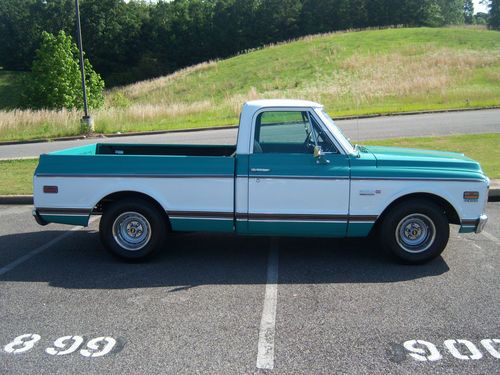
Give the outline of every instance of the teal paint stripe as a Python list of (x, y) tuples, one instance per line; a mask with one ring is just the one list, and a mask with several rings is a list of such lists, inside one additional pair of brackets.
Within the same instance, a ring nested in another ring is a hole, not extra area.
[(55, 223), (71, 225), (75, 225), (88, 226), (89, 216), (64, 215), (49, 215), (45, 214), (39, 216), (45, 221), (49, 223)]
[(233, 220), (229, 219), (219, 219), (217, 220), (209, 219), (181, 218), (171, 218), (170, 220), (171, 226), (173, 231), (185, 231), (192, 232), (190, 231), (203, 232), (216, 232), (233, 233)]
[(45, 174), (56, 175), (88, 175), (123, 176), (132, 175), (140, 177), (141, 175), (150, 176), (174, 175), (183, 176), (213, 176), (230, 177), (234, 176), (234, 158), (211, 156), (195, 156), (141, 155), (103, 155), (54, 153), (41, 155), (36, 174), (41, 175)]
[(346, 231), (347, 223), (315, 222), (268, 222), (248, 221), (248, 233), (251, 234), (272, 235), (289, 236), (312, 237), (345, 237)]
[(347, 237), (366, 237), (370, 232), (374, 225), (374, 223), (362, 223), (350, 222), (348, 226)]
[(459, 233), (475, 233), (476, 227), (474, 226), (461, 226), (459, 230)]

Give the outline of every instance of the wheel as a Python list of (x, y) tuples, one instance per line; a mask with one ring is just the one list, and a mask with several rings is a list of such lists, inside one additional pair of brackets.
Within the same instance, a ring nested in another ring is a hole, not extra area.
[(167, 230), (167, 224), (164, 217), (160, 211), (147, 201), (140, 199), (135, 199), (131, 201), (124, 200), (115, 202), (105, 208), (100, 222), (99, 229), (101, 240), (105, 247), (113, 254), (125, 259), (134, 260), (142, 259), (154, 253), (164, 242)]
[(443, 210), (438, 205), (428, 200), (420, 199), (400, 203), (392, 209), (383, 220), (381, 224), (380, 235), (382, 246), (390, 253), (404, 263), (409, 264), (419, 264), (424, 263), (439, 256), (446, 247), (449, 237), (449, 227), (448, 220)]

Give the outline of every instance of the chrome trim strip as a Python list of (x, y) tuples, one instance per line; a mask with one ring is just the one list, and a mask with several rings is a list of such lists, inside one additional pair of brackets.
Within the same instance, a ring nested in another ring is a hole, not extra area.
[(198, 220), (212, 220), (227, 221), (231, 221), (234, 219), (232, 218), (212, 217), (200, 217), (178, 216), (169, 216), (170, 219), (175, 220), (183, 220), (187, 219)]
[(355, 181), (370, 180), (368, 181), (378, 180), (382, 181), (391, 180), (414, 181), (442, 181), (471, 182), (482, 182), (485, 180), (479, 179), (470, 179), (440, 178), (434, 178), (430, 177), (426, 178), (406, 177), (351, 177), (351, 180)]
[(321, 223), (340, 224), (345, 224), (349, 223), (347, 221), (335, 220), (294, 220), (292, 219), (288, 220), (284, 220), (264, 219), (258, 219), (254, 220), (248, 220), (251, 222), (267, 222), (282, 223), (286, 222), (287, 223)]
[(247, 213), (236, 213), (236, 220), (263, 221), (291, 221), (306, 222), (310, 221), (321, 222), (351, 222), (355, 223), (362, 222), (367, 222), (371, 223), (377, 220), (378, 216), (370, 215), (339, 215), (317, 214), (283, 214), (253, 213), (245, 214)]
[(57, 213), (47, 213), (39, 212), (39, 215), (44, 216), (57, 216), (74, 217), (87, 217), (91, 214), (75, 214)]
[(37, 208), (38, 213), (41, 215), (57, 215), (78, 216), (87, 216), (91, 214), (92, 209), (72, 208), (50, 208), (40, 207), (42, 208)]
[(122, 177), (131, 178), (230, 178), (234, 178), (234, 175), (196, 175), (156, 174), (70, 174), (72, 173), (64, 174), (58, 174), (40, 173), (35, 175), (38, 177), (66, 177), (68, 178), (73, 177), (77, 177), (106, 178), (124, 178)]
[(197, 218), (217, 219), (215, 218), (222, 219), (234, 219), (234, 212), (221, 212), (199, 211), (166, 211), (166, 212), (169, 217), (178, 219), (183, 218), (194, 218), (199, 219)]
[[(91, 178), (188, 178), (192, 179), (223, 178), (233, 179), (235, 175), (193, 175), (171, 174), (74, 174), (70, 173), (62, 174), (38, 173), (37, 172), (36, 177), (52, 177), (75, 178), (82, 178), (86, 177)], [(465, 179), (443, 178), (438, 178), (388, 177), (351, 177), (351, 181), (372, 181), (376, 180), (385, 181), (395, 180), (408, 181), (431, 181), (464, 182), (483, 182), (486, 180), (480, 179)], [(349, 180), (349, 176), (300, 176), (278, 175), (237, 175), (236, 178), (287, 179), (310, 180)]]
[(276, 175), (256, 175), (250, 174), (252, 175), (244, 176), (237, 176), (240, 177), (250, 178), (269, 179), (281, 179), (304, 180), (337, 180), (342, 181), (349, 180), (348, 176), (345, 177), (341, 176), (298, 176)]

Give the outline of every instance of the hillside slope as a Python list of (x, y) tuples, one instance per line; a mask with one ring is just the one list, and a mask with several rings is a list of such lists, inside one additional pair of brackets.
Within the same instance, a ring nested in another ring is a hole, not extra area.
[[(500, 105), (500, 32), (465, 28), (449, 28), (437, 29), (419, 28), (415, 29), (395, 29), (340, 33), (308, 37), (289, 43), (272, 46), (221, 61), (206, 63), (177, 72), (171, 75), (114, 89), (107, 93), (106, 108), (95, 112), (97, 132), (173, 129), (237, 124), (240, 106), (244, 101), (257, 98), (299, 98), (322, 102), (332, 116), (457, 108), (482, 107)], [(71, 112), (46, 112), (43, 117), (45, 132), (73, 133), (77, 131), (79, 114)], [(0, 112), (0, 138), (19, 137), (2, 131), (2, 115)], [(31, 132), (33, 121), (24, 128), (27, 137)]]
[[(136, 107), (160, 105), (165, 107), (172, 106), (180, 122), (185, 122), (184, 111), (195, 125), (236, 123), (241, 103), (256, 98), (300, 98), (322, 102), (333, 116), (396, 112), (427, 109), (459, 108), (500, 105), (500, 32), (454, 28), (442, 29), (396, 29), (343, 33), (305, 38), (299, 41), (270, 47), (222, 61), (204, 64), (169, 76), (124, 87), (110, 93), (108, 103), (118, 102)], [(176, 120), (167, 120), (165, 124), (174, 124)]]

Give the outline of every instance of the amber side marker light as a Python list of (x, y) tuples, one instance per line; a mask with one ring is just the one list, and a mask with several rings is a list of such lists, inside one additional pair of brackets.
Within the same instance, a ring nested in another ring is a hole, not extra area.
[(43, 186), (43, 192), (46, 193), (58, 193), (58, 186)]
[(478, 200), (479, 198), (479, 192), (475, 191), (466, 191), (463, 196), (464, 198), (464, 200)]

